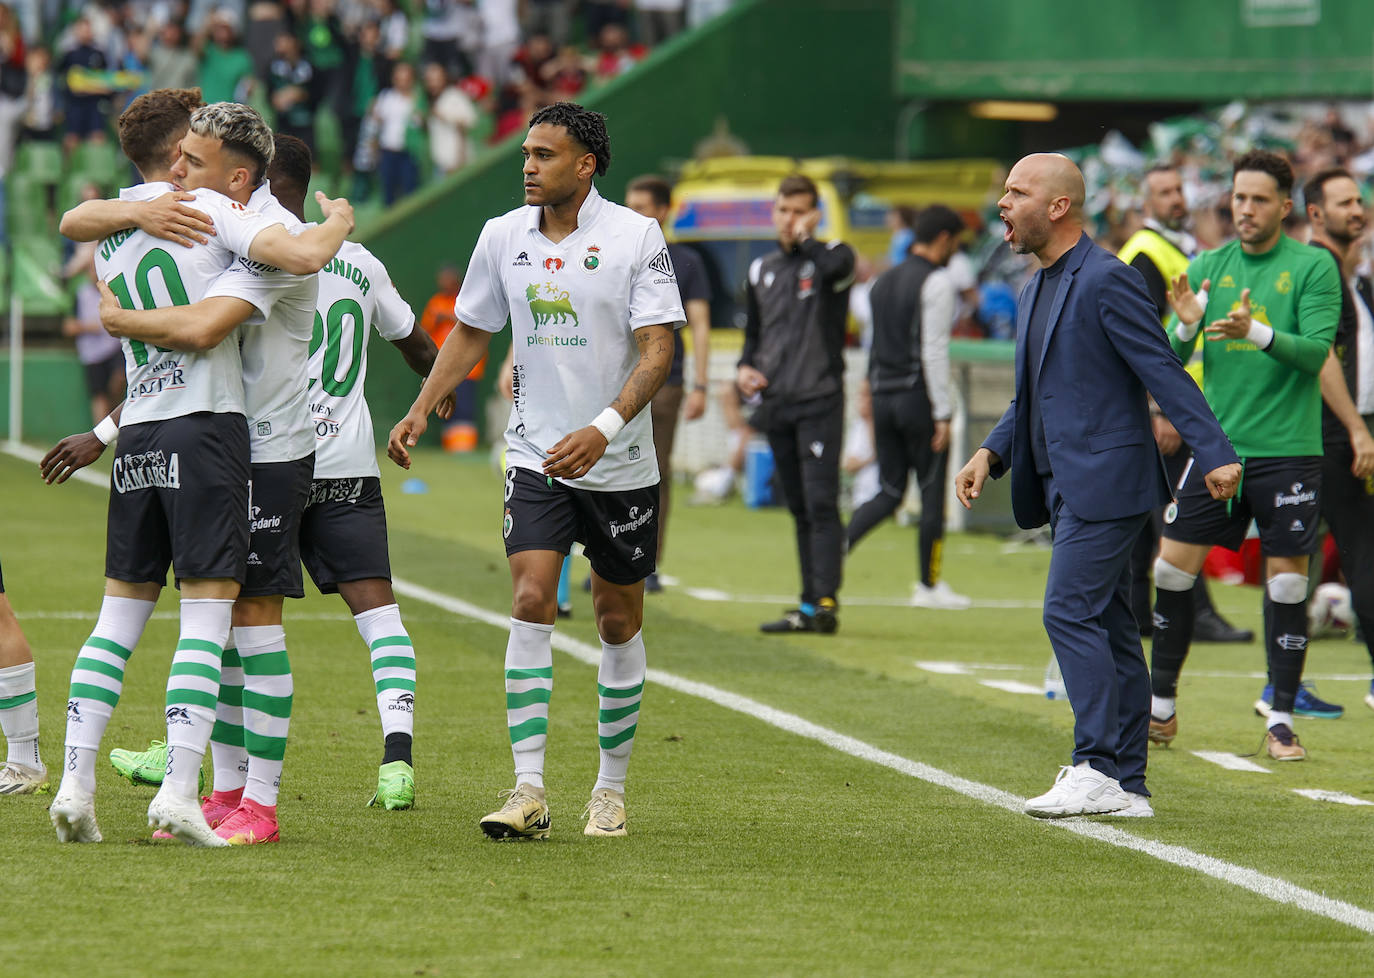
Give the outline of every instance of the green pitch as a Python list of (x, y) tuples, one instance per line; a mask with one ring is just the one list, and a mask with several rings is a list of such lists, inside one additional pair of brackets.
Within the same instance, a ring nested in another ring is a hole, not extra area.
[[(645, 602), (649, 667), (676, 678), (647, 686), (629, 784), (629, 839), (585, 839), (579, 817), (595, 776), (595, 675), (585, 663), (557, 654), (547, 773), (553, 837), (545, 843), (490, 843), (476, 827), (511, 781), (501, 674), (505, 635), (496, 627), (403, 595), (400, 603), (417, 651), (416, 810), (391, 813), (363, 807), (374, 788), (381, 740), (365, 650), (341, 601), (312, 595), (286, 609), (296, 702), (282, 794), (280, 845), (209, 852), (149, 842), (144, 813), (153, 790), (123, 783), (101, 758), (97, 806), (104, 844), (60, 847), (47, 820), (48, 796), (0, 801), (4, 973), (130, 975), (780, 975), (1367, 974), (1374, 941), (1368, 931), (1309, 910), (1316, 894), (1374, 911), (1374, 808), (1299, 797), (1299, 788), (1373, 801), (1374, 714), (1362, 704), (1370, 662), (1354, 642), (1317, 641), (1308, 662), (1323, 697), (1347, 705), (1343, 720), (1298, 722), (1310, 761), (1283, 765), (1255, 759), (1264, 772), (1229, 771), (1191, 752), (1249, 753), (1263, 734), (1250, 706), (1263, 684), (1261, 647), (1198, 646), (1185, 673), (1176, 746), (1150, 753), (1155, 820), (1094, 820), (1138, 838), (1222, 861), (1227, 880), (1252, 870), (1311, 892), (1294, 906), (1184, 867), (1032, 819), (873, 762), (697, 696), (680, 679), (737, 694), (916, 763), (1023, 798), (1045, 790), (1072, 747), (1068, 707), (1005, 687), (1039, 686), (1048, 653), (1037, 610), (1048, 554), (981, 536), (949, 540), (945, 575), (957, 591), (1010, 606), (941, 613), (897, 606), (911, 588), (913, 531), (888, 524), (863, 543), (848, 565), (838, 635), (762, 637), (756, 627), (785, 606), (748, 598), (792, 593), (797, 585), (790, 525), (784, 512), (688, 507), (680, 490), (664, 569), (682, 584)], [(0, 553), (10, 597), (36, 651), (44, 756), (57, 782), (69, 668), (94, 619), (102, 591), (104, 492), (83, 483), (43, 487), (32, 464), (0, 455)], [(383, 462), (395, 576), (504, 617), (510, 583), (501, 545), (500, 477), (482, 463), (422, 453), (412, 474), (429, 484), (426, 495), (402, 494), (403, 473)], [(167, 594), (133, 659), (104, 750), (162, 737), (161, 698), (176, 632), (176, 596)], [(1218, 605), (1237, 622), (1259, 628), (1259, 591), (1216, 587)], [(596, 645), (589, 596), (574, 588), (575, 616), (557, 634)]]

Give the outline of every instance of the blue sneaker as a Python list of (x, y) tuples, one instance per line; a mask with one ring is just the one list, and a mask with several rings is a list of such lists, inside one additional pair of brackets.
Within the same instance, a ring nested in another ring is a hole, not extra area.
[[(1316, 696), (1314, 685), (1309, 681), (1302, 681), (1296, 697), (1293, 714), (1300, 717), (1333, 719), (1342, 717), (1345, 710), (1342, 706), (1324, 701)], [(1272, 709), (1273, 691), (1272, 685), (1266, 685), (1259, 699), (1254, 704), (1255, 713), (1263, 717), (1268, 717)], [(1374, 696), (1374, 684), (1371, 684), (1371, 696)]]

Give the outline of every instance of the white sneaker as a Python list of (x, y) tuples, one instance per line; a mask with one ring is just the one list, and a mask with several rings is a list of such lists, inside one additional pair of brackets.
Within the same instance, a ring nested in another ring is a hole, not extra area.
[(183, 798), (163, 786), (155, 796), (148, 809), (148, 824), (151, 829), (167, 832), (188, 845), (210, 847), (227, 847), (229, 842), (215, 834), (206, 821), (198, 801), (194, 798)]
[(60, 842), (102, 842), (102, 837), (96, 821), (93, 794), (85, 791), (73, 781), (64, 780), (49, 810), (51, 820)]
[(36, 769), (10, 762), (0, 772), (0, 795), (15, 794), (29, 794), (47, 790), (49, 785), (46, 767)]
[(919, 581), (914, 587), (911, 604), (916, 607), (944, 610), (965, 610), (972, 606), (971, 599), (953, 591), (945, 581), (939, 581), (933, 586), (927, 586)]
[(1147, 818), (1153, 817), (1154, 811), (1147, 796), (1133, 792), (1126, 791), (1125, 794), (1129, 801), (1128, 807), (1109, 813), (1114, 817)]
[(1085, 761), (1073, 767), (1063, 766), (1052, 788), (1043, 795), (1027, 799), (1023, 810), (1034, 817), (1055, 818), (1086, 814), (1105, 814), (1119, 811), (1130, 806), (1132, 802), (1116, 780), (1096, 771)]

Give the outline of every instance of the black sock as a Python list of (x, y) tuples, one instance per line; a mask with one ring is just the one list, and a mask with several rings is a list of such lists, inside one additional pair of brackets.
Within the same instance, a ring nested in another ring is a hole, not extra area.
[(396, 761), (403, 761), (409, 765), (412, 761), (412, 735), (398, 732), (386, 735), (385, 740), (384, 755), (382, 765)]
[(1205, 574), (1199, 573), (1190, 592), (1193, 600), (1195, 616), (1202, 611), (1216, 613), (1209, 592)]
[(1288, 604), (1273, 602), (1269, 619), (1272, 624), (1266, 631), (1266, 642), (1270, 659), (1270, 674), (1274, 685), (1272, 707), (1275, 711), (1292, 713), (1304, 669), (1307, 645), (1307, 624), (1306, 603)]
[(1274, 633), (1272, 617), (1273, 609), (1273, 602), (1266, 591), (1262, 603), (1264, 644), (1266, 661), (1266, 685), (1273, 687), (1274, 682), (1273, 675), (1273, 648), (1272, 637)]
[(1194, 616), (1194, 604), (1190, 591), (1168, 591), (1157, 587), (1151, 654), (1151, 682), (1153, 695), (1175, 699), (1179, 674), (1188, 654), (1192, 636)]

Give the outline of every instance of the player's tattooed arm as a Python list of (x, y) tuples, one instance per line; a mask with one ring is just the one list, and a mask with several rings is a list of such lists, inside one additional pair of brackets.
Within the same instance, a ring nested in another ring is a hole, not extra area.
[(124, 309), (110, 289), (102, 282), (96, 282), (102, 296), (99, 311), (102, 323), (109, 335), (150, 343), (164, 348), (188, 352), (202, 352), (213, 348), (256, 311), (252, 303), (232, 296), (217, 296), (204, 299), (190, 305), (141, 310)]
[(568, 434), (549, 450), (542, 469), (550, 476), (573, 479), (585, 476), (603, 455), (610, 440), (624, 423), (639, 414), (661, 387), (668, 374), (674, 351), (672, 329), (664, 324), (638, 328), (634, 334), (641, 356), (618, 396), (604, 415), (611, 411), (619, 418), (610, 417), (611, 427), (600, 417), (587, 426)]
[(292, 274), (301, 275), (315, 274), (322, 270), (335, 255), (355, 225), (352, 206), (344, 198), (332, 199), (317, 191), (316, 199), (327, 218), (323, 223), (295, 234), (289, 233), (283, 225), (275, 225), (260, 232), (253, 240), (249, 249), (249, 257)]
[(156, 237), (189, 247), (197, 243), (205, 243), (215, 232), (212, 219), (204, 213), (182, 202), (196, 199), (193, 194), (182, 191), (172, 191), (148, 201), (100, 200), (85, 201), (63, 214), (59, 226), (60, 233), (74, 241), (96, 241), (127, 228), (136, 228)]

